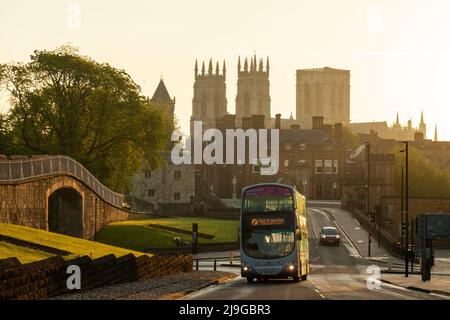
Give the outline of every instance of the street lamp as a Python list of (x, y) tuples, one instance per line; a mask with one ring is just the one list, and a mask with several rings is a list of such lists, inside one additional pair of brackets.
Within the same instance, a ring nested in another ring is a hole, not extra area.
[(405, 152), (405, 166), (406, 170), (405, 185), (405, 230), (406, 228), (405, 237), (405, 245), (406, 249), (405, 254), (405, 277), (408, 277), (408, 256), (409, 252), (408, 233), (409, 226), (408, 223), (409, 220), (408, 215), (408, 191), (409, 187), (408, 182), (408, 158), (409, 154), (408, 141), (403, 141), (399, 142), (405, 144), (405, 149), (399, 151), (402, 153)]
[(400, 227), (401, 225), (400, 232), (400, 252), (404, 251), (403, 250), (404, 229), (404, 225), (403, 221), (404, 219), (403, 215), (404, 215), (404, 184), (404, 167), (402, 164), (401, 169), (401, 203), (400, 218), (401, 222)]
[[(367, 155), (367, 185), (366, 183), (367, 191), (367, 214), (370, 222), (370, 143), (366, 141), (364, 143), (366, 147)], [(370, 258), (371, 254), (371, 233), (369, 230), (368, 249), (368, 255)]]
[(236, 188), (237, 180), (235, 176), (234, 175), (232, 181), (233, 187), (233, 191), (232, 198), (233, 200), (236, 199)]

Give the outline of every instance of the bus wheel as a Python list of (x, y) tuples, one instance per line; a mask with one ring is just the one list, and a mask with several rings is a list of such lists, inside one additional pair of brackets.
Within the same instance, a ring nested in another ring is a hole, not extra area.
[(299, 278), (298, 273), (297, 275), (293, 275), (293, 282), (299, 282)]
[(252, 284), (254, 282), (254, 278), (252, 277), (247, 277), (246, 280), (247, 278), (247, 283), (250, 284)]
[(307, 274), (301, 276), (301, 280), (307, 280)]

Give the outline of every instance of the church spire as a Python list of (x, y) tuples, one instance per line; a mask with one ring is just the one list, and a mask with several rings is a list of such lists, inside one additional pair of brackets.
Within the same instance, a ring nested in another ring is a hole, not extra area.
[(435, 124), (435, 127), (434, 140), (436, 143), (438, 141), (437, 128), (437, 124)]
[(225, 59), (223, 62), (223, 67), (222, 71), (224, 79), (225, 81), (226, 77), (226, 70)]
[(269, 58), (267, 55), (266, 64), (266, 71), (268, 74), (270, 69), (269, 64)]
[(213, 74), (212, 59), (213, 58), (210, 58), (208, 70), (208, 75), (212, 75)]
[(423, 109), (421, 112), (421, 119), (420, 124), (424, 124)]
[(216, 70), (215, 71), (216, 75), (219, 75), (219, 64), (217, 60), (216, 65)]
[(261, 57), (259, 64), (259, 72), (263, 72), (263, 60)]
[(396, 125), (399, 126), (400, 125), (399, 118), (399, 112), (397, 111), (396, 121)]
[(195, 67), (194, 71), (195, 73), (195, 77), (199, 76), (198, 75), (198, 63), (196, 58), (195, 63)]
[(248, 62), (247, 58), (245, 58), (244, 65), (244, 71), (247, 72), (248, 72)]
[(203, 60), (202, 65), (202, 74), (204, 77), (205, 73), (205, 64)]
[(241, 63), (240, 56), (238, 56), (238, 74), (241, 70)]

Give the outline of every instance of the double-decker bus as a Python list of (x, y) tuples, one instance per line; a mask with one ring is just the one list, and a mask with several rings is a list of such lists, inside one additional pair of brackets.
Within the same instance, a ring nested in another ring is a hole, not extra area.
[(306, 280), (309, 272), (309, 259), (306, 204), (305, 197), (292, 186), (273, 183), (264, 183), (249, 186), (243, 189), (240, 221), (241, 257), (241, 276), (246, 278), (248, 283), (253, 283), (254, 279), (260, 280), (272, 278), (291, 278), (297, 283), (299, 279)]

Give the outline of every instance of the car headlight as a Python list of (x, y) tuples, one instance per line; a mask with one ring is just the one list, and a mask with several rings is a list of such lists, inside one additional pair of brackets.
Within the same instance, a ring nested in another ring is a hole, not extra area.
[(339, 239), (341, 237), (338, 235), (336, 235), (336, 238)]

